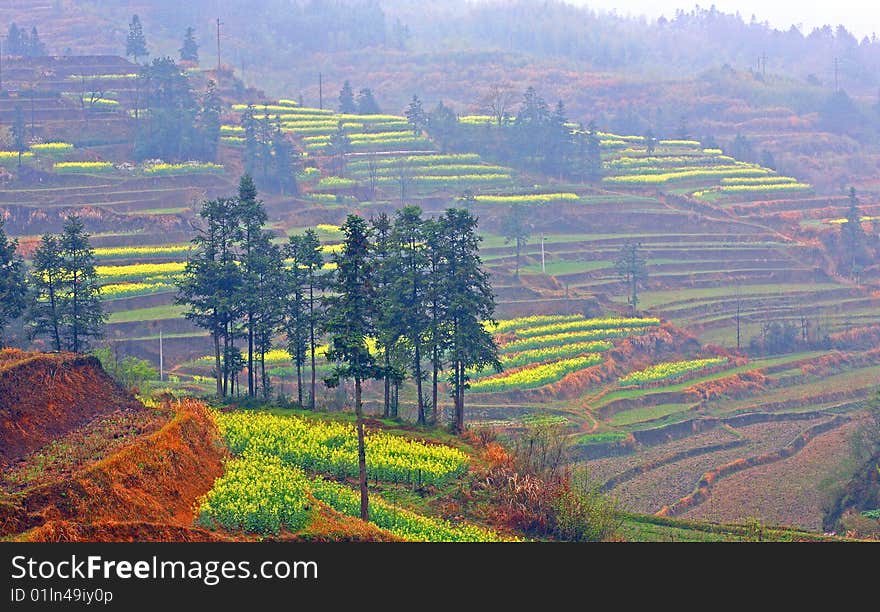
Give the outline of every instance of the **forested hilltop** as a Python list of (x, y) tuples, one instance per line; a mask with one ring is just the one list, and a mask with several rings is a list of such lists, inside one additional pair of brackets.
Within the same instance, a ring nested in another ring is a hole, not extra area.
[[(107, 52), (125, 35), (118, 18), (142, 10), (163, 54), (176, 50), (179, 30), (193, 24), (207, 39), (214, 17), (221, 16), (228, 30), (230, 57), (255, 68), (267, 62), (278, 67), (304, 54), (380, 48), (432, 53), (458, 50), (510, 52), (542, 57), (569, 58), (597, 70), (644, 71), (671, 77), (689, 76), (722, 64), (815, 79), (826, 84), (832, 82), (834, 58), (839, 59), (839, 77), (859, 87), (876, 88), (880, 56), (880, 44), (874, 36), (859, 39), (842, 25), (834, 24), (803, 31), (794, 26), (783, 32), (760, 20), (760, 16), (733, 14), (700, 6), (655, 20), (628, 17), (570, 5), (562, 1), (466, 2), (462, 0), (336, 0), (330, 3), (311, 0), (259, 0), (219, 3), (214, 0), (195, 0), (182, 4), (168, 0), (143, 1), (103, 0), (58, 0), (43, 3), (12, 3), (11, 11), (33, 11), (44, 19), (59, 20), (91, 12), (114, 27), (96, 28), (92, 39), (62, 40), (49, 52), (62, 53), (68, 45), (74, 53)], [(216, 55), (213, 48), (205, 55)]]
[(337, 2), (299, 2), (292, 0), (258, 0), (246, 3), (199, 0), (180, 6), (167, 0), (145, 1), (46, 0), (41, 2), (16, 2), (0, 7), (0, 23), (5, 31), (13, 23), (26, 34), (39, 22), (40, 43), (48, 54), (123, 54), (132, 13), (139, 13), (149, 42), (146, 59), (178, 55), (185, 30), (190, 27), (203, 66), (217, 65), (217, 17), (220, 21), (221, 63), (244, 81), (274, 97), (292, 96), (308, 105), (329, 107), (345, 81), (366, 83), (383, 111), (401, 112), (415, 92), (431, 107), (441, 100), (458, 113), (486, 113), (500, 89), (509, 104), (532, 85), (551, 103), (562, 99), (572, 120), (618, 133), (643, 134), (648, 130), (663, 138), (695, 138), (728, 148), (740, 134), (750, 142), (743, 156), (759, 162), (762, 149), (771, 152), (780, 169), (842, 194), (852, 184), (865, 187), (871, 179), (880, 125), (877, 92), (880, 45), (873, 37), (858, 40), (843, 26), (830, 25), (810, 31), (779, 31), (749, 16), (698, 8), (655, 21), (605, 14), (556, 2), (479, 3), (341, 0)]

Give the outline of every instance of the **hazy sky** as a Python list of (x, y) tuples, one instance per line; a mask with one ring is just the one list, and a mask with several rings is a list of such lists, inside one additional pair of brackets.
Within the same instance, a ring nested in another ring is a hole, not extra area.
[(814, 26), (842, 24), (859, 38), (874, 32), (880, 34), (880, 4), (873, 0), (835, 0), (820, 2), (785, 0), (711, 0), (699, 1), (689, 0), (564, 0), (572, 4), (586, 5), (598, 10), (615, 10), (621, 14), (644, 14), (654, 18), (662, 14), (668, 17), (674, 15), (676, 9), (690, 10), (697, 4), (705, 8), (715, 5), (717, 9), (727, 13), (738, 12), (747, 22), (753, 13), (760, 22), (766, 21), (777, 28), (788, 29), (792, 24), (797, 25), (807, 34)]

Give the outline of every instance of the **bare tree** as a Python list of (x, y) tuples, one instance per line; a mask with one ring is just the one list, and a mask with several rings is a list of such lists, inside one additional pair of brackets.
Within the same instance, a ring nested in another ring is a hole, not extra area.
[(506, 84), (495, 83), (490, 85), (487, 91), (480, 101), (480, 106), (484, 111), (493, 116), (499, 128), (516, 99), (516, 95), (512, 87)]
[(367, 161), (367, 165), (369, 181), (370, 195), (371, 199), (374, 199), (378, 183), (379, 169), (375, 153), (371, 152), (368, 156)]
[(103, 99), (105, 92), (103, 88), (98, 89), (97, 85), (98, 81), (94, 80), (87, 80), (87, 75), (80, 73), (80, 81), (81, 85), (79, 99), (82, 111), (85, 117), (86, 110), (93, 110), (99, 100)]
[(405, 205), (411, 181), (411, 167), (407, 157), (402, 157), (397, 164), (397, 179), (400, 191), (400, 201), (401, 207)]

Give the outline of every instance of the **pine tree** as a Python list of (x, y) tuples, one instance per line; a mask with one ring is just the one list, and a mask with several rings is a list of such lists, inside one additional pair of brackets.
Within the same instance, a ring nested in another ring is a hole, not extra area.
[(348, 80), (346, 80), (341, 88), (339, 96), (339, 112), (345, 114), (355, 114), (357, 111), (357, 106), (355, 102), (354, 93)]
[(271, 153), (274, 165), (274, 176), (275, 182), (282, 195), (297, 195), (299, 190), (296, 175), (301, 163), (300, 155), (281, 128), (280, 118), (276, 116), (271, 143)]
[(209, 80), (207, 84), (207, 89), (202, 99), (201, 110), (199, 118), (200, 129), (204, 139), (204, 154), (206, 158), (212, 160), (216, 159), (218, 146), (220, 141), (222, 107), (220, 98), (217, 90), (215, 81)]
[(253, 175), (257, 166), (259, 154), (259, 143), (257, 135), (258, 127), (258, 123), (255, 117), (255, 109), (251, 104), (242, 112), (241, 123), (244, 133), (244, 150), (243, 159), (245, 172), (250, 175)]
[(27, 53), (31, 57), (41, 57), (46, 55), (46, 51), (45, 46), (40, 39), (38, 33), (36, 26), (32, 27)]
[(274, 163), (272, 156), (272, 136), (273, 130), (268, 110), (266, 110), (263, 116), (257, 123), (257, 142), (258, 156), (261, 173), (261, 179), (263, 184), (267, 184), (270, 179), (270, 171)]
[(62, 338), (66, 349), (75, 353), (86, 352), (90, 338), (100, 338), (103, 334), (103, 328), (106, 316), (103, 312), (94, 253), (82, 221), (77, 215), (70, 215), (66, 221), (60, 238), (62, 291), (61, 296), (61, 320)]
[(345, 130), (342, 120), (337, 123), (337, 131), (331, 137), (326, 148), (326, 153), (333, 161), (333, 170), (337, 176), (343, 177), (345, 170), (346, 155), (351, 152), (352, 148), (351, 140)]
[(458, 126), (458, 118), (453, 110), (445, 105), (441, 100), (431, 113), (427, 116), (427, 128), (433, 138), (439, 143), (442, 154), (446, 152)]
[(552, 115), (550, 116), (546, 135), (547, 145), (545, 151), (544, 167), (546, 172), (562, 176), (568, 172), (568, 162), (571, 154), (572, 142), (571, 130), (567, 126), (568, 120), (563, 102), (559, 100)]
[(414, 135), (420, 136), (427, 123), (427, 117), (420, 100), (417, 95), (414, 95), (406, 110), (405, 115), (409, 124), (411, 125)]
[(216, 389), (218, 397), (225, 396), (228, 390), (228, 382), (232, 364), (229, 357), (232, 353), (233, 346), (232, 327), (239, 315), (238, 299), (240, 295), (241, 272), (236, 262), (235, 248), (241, 234), (237, 219), (239, 207), (237, 198), (217, 198), (203, 203), (199, 215), (204, 225), (192, 240), (195, 250), (188, 259), (186, 267), (178, 282), (178, 292), (176, 303), (188, 307), (183, 316), (211, 334), (214, 346)]
[(198, 51), (199, 47), (194, 36), (195, 29), (191, 26), (186, 28), (182, 46), (179, 50), (181, 61), (191, 62), (198, 65), (199, 59)]
[(24, 263), (23, 258), (17, 252), (18, 244), (17, 240), (7, 238), (4, 228), (4, 221), (0, 217), (0, 348), (4, 347), (4, 329), (9, 322), (18, 318), (24, 311), (27, 305), (27, 288)]
[(445, 323), (449, 329), (448, 355), (453, 371), (449, 378), (455, 413), (453, 429), (456, 433), (463, 433), (465, 417), (465, 392), (469, 385), (468, 368), (479, 370), (491, 367), (500, 372), (501, 366), (498, 357), (498, 349), (491, 334), (483, 327), (483, 321), (493, 321), (495, 302), (488, 275), (483, 269), (479, 253), (479, 243), (481, 239), (476, 232), (477, 220), (467, 210), (450, 208), (441, 219), (446, 265), (443, 288), (447, 301)]
[(624, 283), (628, 291), (628, 303), (631, 307), (632, 316), (636, 316), (638, 312), (638, 291), (641, 284), (642, 286), (647, 278), (646, 260), (640, 251), (641, 243), (630, 242), (625, 244), (622, 248), (615, 266), (618, 275)]
[(445, 257), (445, 240), (442, 221), (427, 219), (424, 223), (423, 231), (428, 265), (425, 294), (428, 318), (428, 332), (426, 336), (426, 349), (430, 354), (432, 373), (432, 424), (437, 425), (439, 417), (439, 376), (443, 366), (443, 356), (448, 346), (448, 327), (445, 322), (448, 304), (445, 285), (447, 264)]
[(393, 308), (394, 294), (394, 281), (397, 271), (394, 266), (391, 222), (387, 214), (383, 212), (371, 220), (371, 228), (373, 235), (373, 247), (371, 255), (375, 272), (376, 311), (377, 347), (382, 353), (382, 374), (384, 385), (383, 408), (383, 416), (387, 418), (397, 417), (392, 413), (391, 388), (393, 374), (391, 356), (399, 339), (399, 335), (395, 321), (395, 312)]
[(60, 241), (56, 235), (46, 233), (41, 237), (41, 241), (34, 254), (30, 283), (32, 290), (27, 318), (30, 328), (30, 337), (48, 336), (54, 351), (61, 351), (61, 303), (63, 275), (63, 266)]
[(20, 105), (15, 106), (12, 130), (12, 134), (14, 147), (18, 154), (18, 167), (20, 168), (22, 164), (22, 154), (28, 150), (27, 134), (26, 126), (22, 109)]
[(165, 57), (155, 59), (140, 71), (144, 97), (149, 110), (145, 121), (140, 121), (135, 142), (135, 156), (139, 159), (161, 158), (167, 161), (177, 160), (184, 161), (203, 154), (204, 135), (198, 130), (200, 102), (193, 91), (188, 77), (171, 58)]
[(260, 373), (260, 389), (264, 400), (268, 400), (270, 395), (270, 382), (266, 367), (266, 355), (272, 349), (275, 333), (283, 326), (283, 301), (285, 297), (285, 273), (281, 248), (271, 242), (271, 236), (269, 232), (262, 231), (256, 244), (251, 259), (252, 292), (258, 305), (253, 322), (254, 348), (259, 357)]
[(240, 227), (241, 275), (242, 281), (237, 302), (241, 307), (245, 316), (244, 324), (247, 341), (248, 397), (256, 397), (254, 363), (254, 348), (256, 319), (260, 310), (263, 306), (260, 302), (256, 289), (261, 271), (259, 257), (260, 244), (264, 237), (263, 226), (268, 218), (262, 202), (257, 199), (257, 188), (251, 176), (246, 173), (240, 180), (234, 223)]
[(533, 87), (528, 87), (525, 93), (519, 110), (513, 124), (514, 131), (513, 136), (516, 149), (524, 160), (534, 162), (543, 156), (547, 146), (548, 127), (550, 122), (550, 111), (545, 101), (536, 91)]
[(739, 133), (737, 133), (731, 145), (729, 154), (736, 159), (740, 161), (753, 162), (755, 161), (754, 157), (755, 157), (751, 142), (743, 135)]
[(865, 259), (865, 250), (866, 236), (862, 224), (862, 214), (858, 207), (858, 200), (855, 189), (851, 186), (849, 194), (849, 204), (845, 223), (840, 224), (841, 239), (844, 249), (845, 263), (851, 278), (857, 280), (863, 263)]
[(526, 217), (525, 209), (522, 204), (515, 203), (511, 205), (509, 214), (503, 219), (501, 228), (503, 236), (505, 240), (505, 244), (514, 243), (516, 256), (515, 263), (515, 276), (518, 277), (520, 265), (521, 248), (526, 245), (531, 234), (531, 224)]
[(147, 44), (140, 19), (138, 15), (133, 15), (132, 19), (129, 25), (129, 32), (126, 39), (126, 57), (133, 57), (135, 63), (138, 63), (138, 59), (149, 55), (147, 48)]
[(367, 88), (364, 88), (359, 91), (356, 104), (357, 106), (357, 113), (365, 115), (380, 114), (382, 113), (372, 93), (371, 89)]
[(428, 261), (426, 257), (421, 210), (418, 206), (407, 206), (397, 212), (391, 235), (392, 252), (390, 268), (396, 272), (392, 281), (390, 306), (394, 323), (398, 336), (406, 339), (412, 358), (412, 375), (417, 391), (417, 422), (421, 425), (427, 424), (422, 383), (422, 363), (424, 347), (424, 336), (428, 327), (428, 317), (425, 299), (425, 291)]
[(309, 335), (308, 344), (310, 359), (310, 372), (311, 376), (309, 402), (309, 408), (315, 411), (316, 403), (316, 353), (317, 347), (316, 336), (322, 314), (322, 304), (320, 298), (315, 294), (323, 289), (323, 279), (319, 275), (324, 263), (321, 244), (317, 235), (313, 229), (307, 229), (302, 238), (300, 259), (306, 270), (307, 304)]
[(302, 371), (305, 365), (308, 348), (309, 330), (309, 324), (306, 300), (306, 267), (303, 262), (304, 246), (304, 236), (295, 234), (290, 236), (285, 256), (291, 261), (286, 273), (286, 288), (284, 320), (284, 330), (287, 340), (287, 349), (292, 359), (296, 373), (297, 387), (297, 399), (299, 407), (304, 407), (303, 400), (303, 382)]
[(6, 55), (24, 55), (26, 54), (22, 44), (22, 35), (24, 32), (20, 30), (15, 22), (13, 22), (8, 29), (6, 47)]
[(337, 386), (342, 379), (355, 379), (355, 407), (357, 423), (359, 478), (360, 486), (360, 518), (365, 521), (369, 520), (369, 498), (366, 473), (366, 461), (362, 404), (362, 381), (377, 377), (377, 369), (366, 342), (367, 337), (373, 337), (375, 332), (375, 293), (373, 285), (374, 276), (370, 255), (370, 245), (367, 225), (363, 218), (350, 214), (341, 229), (344, 235), (343, 250), (333, 256), (337, 266), (330, 279), (330, 295), (327, 299), (326, 325), (329, 336), (328, 360), (335, 364), (331, 376), (325, 379), (325, 384), (329, 387)]

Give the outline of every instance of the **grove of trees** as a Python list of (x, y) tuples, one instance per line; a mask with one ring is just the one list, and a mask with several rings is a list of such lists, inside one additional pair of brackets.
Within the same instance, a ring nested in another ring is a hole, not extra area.
[(200, 97), (193, 91), (189, 79), (178, 64), (168, 57), (155, 58), (150, 64), (141, 68), (137, 82), (139, 99), (137, 103), (136, 112), (140, 120), (135, 140), (134, 153), (137, 159), (159, 158), (166, 161), (215, 160), (220, 134), (221, 103), (214, 82), (210, 80), (204, 94)]
[(560, 100), (551, 108), (543, 97), (531, 86), (526, 89), (517, 106), (515, 94), (508, 88), (495, 84), (481, 102), (482, 110), (491, 118), (480, 132), (460, 129), (455, 113), (441, 102), (429, 113), (425, 113), (418, 97), (414, 95), (405, 113), (415, 133), (425, 128), (444, 150), (451, 148), (476, 151), (499, 162), (554, 176), (579, 180), (596, 180), (601, 177), (602, 165), (597, 127), (592, 123), (587, 127), (572, 124), (568, 119), (565, 104)]
[(36, 26), (32, 27), (29, 34), (26, 29), (20, 28), (13, 22), (10, 26), (7, 33), (6, 42), (3, 46), (4, 53), (15, 56), (34, 57), (46, 56), (46, 47), (40, 39)]
[(4, 331), (10, 322), (23, 316), (31, 338), (44, 337), (53, 351), (86, 352), (94, 340), (103, 336), (106, 316), (103, 312), (94, 254), (81, 219), (71, 214), (67, 219), (60, 235), (44, 234), (34, 254), (31, 269), (27, 270), (23, 258), (17, 251), (18, 241), (7, 238), (0, 218), (0, 347), (3, 347)]
[[(439, 422), (438, 399), (441, 374), (446, 371), (454, 407), (453, 429), (463, 432), (468, 371), (489, 367), (500, 369), (497, 348), (482, 323), (493, 318), (495, 304), (487, 273), (482, 269), (476, 219), (467, 210), (451, 208), (437, 218), (424, 218), (419, 207), (405, 206), (391, 218), (382, 214), (370, 220), (351, 214), (342, 228), (344, 241), (327, 262), (314, 230), (294, 235), (280, 246), (265, 225), (267, 218), (252, 178), (244, 175), (237, 196), (205, 201), (200, 212), (201, 226), (192, 242), (195, 248), (179, 283), (178, 302), (186, 307), (185, 317), (212, 334), (217, 395), (233, 394), (236, 374), (246, 365), (248, 396), (268, 398), (272, 389), (265, 368), (265, 355), (276, 345), (289, 350), (296, 380), (298, 405), (315, 408), (317, 375), (316, 352), (323, 337), (330, 341), (327, 357), (334, 369), (323, 381), (329, 388), (351, 379), (355, 384), (356, 406), (363, 381), (380, 379), (384, 384), (384, 414), (397, 415), (397, 390), (408, 375), (416, 386), (418, 423)], [(431, 399), (427, 399), (422, 383), (429, 378), (430, 371)]]

